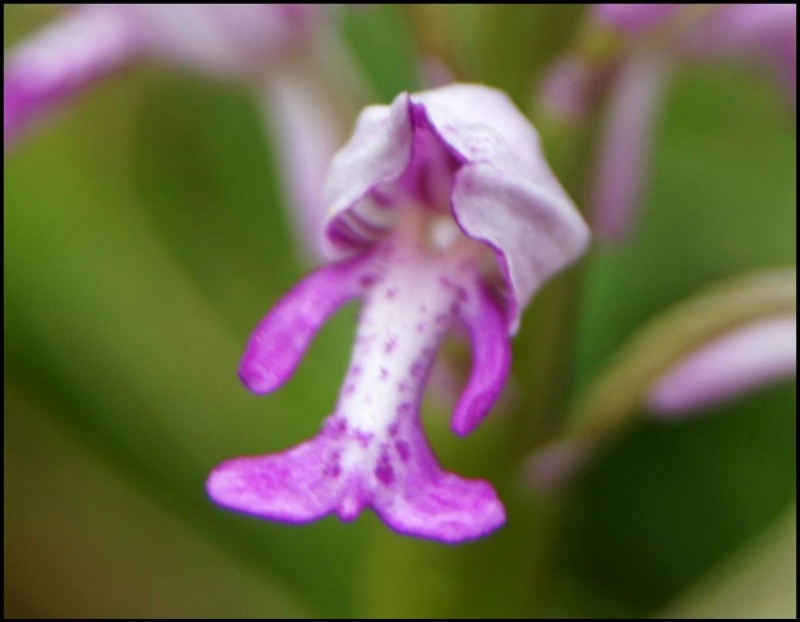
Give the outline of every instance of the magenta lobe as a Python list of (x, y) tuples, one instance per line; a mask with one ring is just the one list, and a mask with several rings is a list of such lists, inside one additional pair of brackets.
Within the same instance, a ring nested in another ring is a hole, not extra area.
[(478, 425), (498, 398), (507, 379), (509, 373), (511, 353), (505, 315), (486, 288), (479, 285), (474, 295), (476, 299), (462, 311), (461, 317), (468, 331), (472, 350), (472, 371), (467, 385), (458, 402), (453, 415), (452, 428), (458, 435), (467, 435)]
[(344, 303), (362, 293), (366, 285), (371, 282), (369, 253), (320, 268), (301, 281), (277, 303), (261, 321), (251, 335), (239, 369), (239, 375), (243, 383), (253, 392), (263, 394), (273, 391), (285, 383), (292, 375), (315, 335), (330, 316)]

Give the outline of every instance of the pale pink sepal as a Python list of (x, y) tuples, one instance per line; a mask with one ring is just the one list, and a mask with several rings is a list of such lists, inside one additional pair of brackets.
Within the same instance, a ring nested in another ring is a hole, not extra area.
[(670, 418), (691, 414), (729, 400), (767, 385), (796, 376), (796, 316), (764, 320), (729, 333), (702, 347), (682, 360), (658, 379), (651, 388), (647, 402), (655, 416)]
[(589, 238), (588, 229), (579, 213), (543, 183), (512, 175), (506, 176), (489, 163), (465, 167), (458, 173), (453, 193), (453, 206), (458, 224), (471, 237), (487, 244), (496, 252), (508, 287), (507, 314), (508, 331), (513, 334), (518, 329), (520, 314), (534, 294), (544, 282), (577, 258), (586, 248)]
[(290, 378), (315, 335), (331, 314), (343, 304), (359, 294), (372, 278), (369, 271), (369, 256), (359, 256), (349, 260), (325, 266), (312, 273), (300, 282), (278, 302), (262, 320), (250, 336), (239, 370), (239, 375), (244, 384), (253, 392), (261, 394), (271, 392), (283, 384)]
[(4, 60), (4, 148), (8, 149), (25, 129), (56, 110), (77, 94), (126, 65), (141, 50), (140, 41), (137, 34), (115, 9), (100, 5), (79, 9), (51, 25), (18, 46)]
[(414, 94), (400, 94), (390, 106), (371, 106), (360, 116), (353, 136), (333, 160), (327, 188), (332, 217), (326, 232), (344, 253), (365, 249), (391, 230), (393, 207), (419, 201), (434, 211), (449, 208), (464, 234), (496, 251), (508, 294), (507, 322), (510, 332), (517, 330), (520, 312), (543, 281), (579, 257), (588, 244), (588, 229), (571, 201), (550, 170), (544, 158), (535, 129), (503, 92), (480, 85), (459, 84)]

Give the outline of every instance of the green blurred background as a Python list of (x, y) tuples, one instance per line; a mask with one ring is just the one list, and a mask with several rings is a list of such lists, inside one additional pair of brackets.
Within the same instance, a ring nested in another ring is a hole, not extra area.
[[(533, 498), (513, 479), (492, 480), (509, 506), (509, 525), (493, 537), (457, 548), (395, 536), (368, 511), (352, 525), (329, 518), (303, 528), (264, 522), (222, 511), (207, 500), (203, 484), (210, 469), (228, 457), (279, 451), (313, 435), (333, 405), (349, 354), (357, 309), (350, 305), (324, 329), (288, 386), (265, 399), (249, 395), (236, 378), (238, 360), (250, 330), (275, 300), (306, 271), (294, 242), (258, 107), (247, 90), (155, 66), (140, 66), (93, 91), (6, 157), (4, 182), (5, 300), (5, 603), (7, 617), (194, 616), (526, 615), (527, 584), (540, 601), (535, 612), (566, 616), (642, 616), (660, 611), (756, 538), (779, 521), (793, 534), (796, 481), (795, 383), (785, 383), (679, 424), (642, 423), (608, 448), (564, 499)], [(704, 286), (751, 269), (796, 263), (796, 128), (773, 85), (734, 68), (690, 68), (678, 74), (657, 133), (652, 176), (637, 234), (624, 248), (595, 250), (588, 262), (581, 301), (576, 362), (577, 384), (584, 384), (642, 322)], [(347, 16), (346, 32), (385, 101), (414, 84), (408, 25), (396, 8), (381, 7)], [(446, 413), (433, 401), (425, 415), (434, 446), (446, 468), (490, 479), (502, 417), (461, 441), (446, 432)], [(53, 15), (39, 7), (4, 6), (5, 49)], [(519, 538), (546, 539), (548, 576), (519, 576)], [(485, 67), (519, 65), (498, 37)], [(497, 23), (537, 23), (535, 8), (505, 14)], [(516, 524), (514, 508), (522, 503), (539, 521)], [(546, 16), (571, 29), (574, 8)], [(495, 82), (513, 91), (513, 70)], [(516, 382), (525, 382), (527, 369), (514, 367)], [(779, 581), (777, 566), (762, 583)], [(792, 582), (780, 597), (794, 598)]]

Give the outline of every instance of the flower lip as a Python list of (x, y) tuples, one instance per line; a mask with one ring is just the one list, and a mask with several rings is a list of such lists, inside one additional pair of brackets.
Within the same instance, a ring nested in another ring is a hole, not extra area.
[[(420, 404), (431, 366), (445, 333), (457, 325), (467, 330), (473, 348), (472, 374), (453, 415), (453, 431), (464, 436), (477, 426), (500, 394), (510, 367), (509, 332), (515, 329), (520, 308), (542, 281), (576, 257), (586, 243), (587, 227), (543, 160), (536, 132), (502, 92), (476, 85), (455, 85), (414, 95), (401, 94), (391, 106), (369, 107), (359, 118), (353, 139), (335, 156), (328, 181), (328, 196), (333, 212), (327, 227), (328, 239), (343, 259), (321, 268), (298, 284), (263, 320), (251, 338), (239, 371), (244, 383), (258, 394), (271, 391), (288, 379), (321, 323), (344, 301), (356, 295), (364, 300), (351, 362), (334, 412), (316, 438), (279, 454), (234, 460), (217, 467), (208, 481), (208, 491), (217, 503), (234, 510), (288, 522), (305, 522), (333, 512), (350, 521), (369, 506), (395, 531), (453, 543), (486, 535), (504, 523), (506, 513), (490, 484), (443, 471), (426, 441), (420, 419)], [(499, 299), (482, 261), (495, 253), (506, 287)]]
[(418, 237), (414, 222), (404, 222), (398, 231), (370, 251), (317, 270), (282, 299), (255, 330), (239, 371), (244, 383), (258, 394), (273, 390), (288, 379), (320, 324), (340, 304), (354, 295), (364, 299), (352, 359), (334, 412), (314, 439), (279, 454), (231, 460), (215, 469), (208, 482), (208, 492), (216, 502), (228, 508), (266, 518), (290, 522), (306, 522), (334, 512), (348, 522), (366, 508), (372, 508), (385, 523), (399, 532), (451, 543), (484, 536), (504, 523), (506, 512), (489, 482), (466, 479), (442, 469), (428, 444), (420, 420), (420, 406), (430, 370), (444, 335), (455, 325), (465, 324), (473, 345), (473, 373), (452, 419), (455, 432), (466, 435), (481, 421), (497, 397), (509, 371), (510, 347), (501, 310), (487, 290), (472, 257), (432, 248)]
[(332, 161), (326, 191), (331, 213), (326, 232), (334, 255), (347, 255), (372, 245), (393, 228), (398, 209), (412, 204), (437, 212), (449, 213), (465, 236), (492, 249), (498, 261), (507, 301), (506, 318), (509, 331), (513, 333), (518, 325), (520, 311), (543, 281), (576, 259), (587, 247), (589, 230), (572, 202), (550, 170), (542, 155), (537, 132), (504, 93), (483, 85), (459, 84), (414, 94), (401, 93), (390, 106), (369, 106), (358, 119), (353, 137)]

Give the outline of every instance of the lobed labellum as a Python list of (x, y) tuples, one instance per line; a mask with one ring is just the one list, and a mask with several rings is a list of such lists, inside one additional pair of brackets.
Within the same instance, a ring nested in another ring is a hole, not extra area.
[(212, 498), (226, 507), (268, 518), (302, 523), (332, 512), (348, 521), (366, 507), (371, 507), (389, 526), (401, 532), (453, 543), (487, 534), (504, 522), (504, 510), (490, 484), (443, 471), (426, 441), (419, 416), (421, 398), (442, 338), (453, 327), (465, 328), (473, 350), (473, 371), (454, 411), (451, 425), (457, 434), (468, 434), (482, 419), (496, 400), (510, 369), (509, 333), (516, 331), (520, 310), (542, 282), (577, 257), (585, 249), (589, 230), (546, 165), (534, 129), (503, 93), (478, 85), (455, 85), (417, 94), (400, 94), (390, 106), (370, 106), (360, 116), (353, 137), (332, 160), (327, 187), (330, 216), (325, 232), (340, 256), (351, 257), (315, 271), (279, 302), (252, 334), (239, 372), (244, 383), (257, 394), (272, 391), (289, 378), (319, 327), (344, 301), (360, 296), (364, 302), (350, 367), (335, 409), (318, 437), (277, 455), (232, 460), (214, 470), (207, 485)]
[[(490, 484), (479, 480), (466, 480), (441, 469), (424, 436), (419, 416), (421, 397), (442, 336), (456, 323), (463, 323), (471, 334), (475, 357), (473, 375), (454, 414), (453, 428), (462, 434), (471, 430), (483, 417), (500, 392), (508, 372), (509, 344), (503, 313), (485, 289), (475, 266), (443, 253), (432, 253), (415, 240), (398, 235), (368, 255), (323, 268), (303, 281), (270, 312), (253, 334), (239, 373), (248, 386), (258, 393), (276, 388), (290, 376), (311, 337), (335, 308), (357, 294), (365, 300), (351, 363), (336, 407), (317, 437), (281, 454), (231, 460), (216, 468), (207, 482), (210, 495), (219, 503), (234, 510), (290, 522), (305, 522), (335, 512), (344, 520), (353, 520), (364, 507), (370, 506), (391, 527), (400, 532), (451, 542), (480, 537), (504, 523), (504, 510)], [(429, 322), (431, 316), (447, 320)]]

